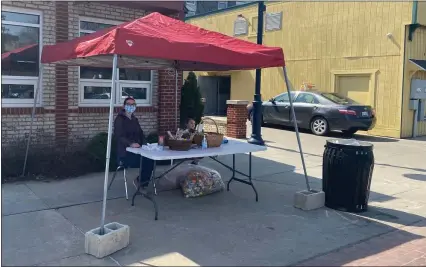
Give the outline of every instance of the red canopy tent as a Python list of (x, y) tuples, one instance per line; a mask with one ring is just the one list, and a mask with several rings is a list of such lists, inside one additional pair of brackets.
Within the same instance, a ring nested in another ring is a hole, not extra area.
[[(111, 95), (114, 95), (117, 68), (174, 69), (177, 75), (177, 70), (202, 71), (246, 70), (273, 67), (283, 67), (288, 93), (290, 89), (285, 68), (285, 63), (282, 48), (263, 46), (215, 32), (206, 30), (157, 13), (153, 13), (142, 18), (110, 28), (66, 42), (44, 47), (41, 58), (41, 63), (53, 63), (78, 66), (107, 67), (113, 66)], [(110, 106), (104, 190), (103, 209), (101, 227), (103, 229), (105, 215), (111, 141), (113, 117), (113, 100), (111, 96)], [(303, 164), (303, 156), (297, 129), (296, 119), (293, 111), (293, 117)]]
[(11, 51), (7, 52), (1, 54), (2, 69), (4, 70), (9, 68), (14, 65), (13, 64), (14, 62), (18, 62), (21, 60), (29, 62), (37, 63), (39, 59), (39, 48), (38, 44), (32, 44), (26, 46), (15, 49)]
[(37, 53), (38, 52), (33, 50), (36, 49), (38, 45), (39, 44), (32, 44), (19, 48), (15, 49), (11, 51), (7, 52), (1, 54), (1, 58), (2, 62), (6, 60), (10, 60), (10, 58), (11, 56), (16, 54), (18, 55), (25, 52), (25, 53), (29, 53), (31, 56)]
[(117, 67), (157, 69), (171, 68), (179, 70), (195, 70), (204, 71), (227, 70), (241, 70), (284, 66), (284, 57), (282, 48), (268, 47), (230, 37), (226, 35), (206, 30), (157, 13), (153, 13), (148, 16), (91, 34), (77, 38), (68, 42), (45, 46), (43, 50), (41, 63), (54, 63), (79, 66), (88, 66), (111, 67), (113, 62), (113, 55), (118, 55)]

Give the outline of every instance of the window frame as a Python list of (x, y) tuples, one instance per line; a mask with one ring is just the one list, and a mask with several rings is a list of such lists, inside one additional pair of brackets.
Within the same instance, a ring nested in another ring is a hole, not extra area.
[[(154, 76), (152, 70), (150, 70), (150, 81), (123, 80), (119, 80), (120, 68), (117, 68), (116, 87), (116, 93), (110, 97), (114, 97), (114, 106), (122, 106), (123, 101), (122, 96), (122, 87), (138, 87), (135, 85), (139, 85), (142, 87), (147, 87), (147, 99), (135, 99), (138, 106), (153, 106), (152, 100), (153, 80)], [(109, 106), (110, 99), (84, 99), (84, 86), (97, 86), (112, 87), (112, 79), (82, 79), (80, 75), (80, 67), (78, 67), (78, 88), (79, 92), (78, 101), (78, 106), (84, 107), (103, 106)], [(95, 31), (85, 30), (81, 30), (81, 23), (82, 21), (106, 24), (114, 25), (115, 26), (125, 22), (105, 19), (87, 17), (85, 16), (79, 16), (78, 25), (78, 34), (80, 37), (80, 33), (92, 33)]]
[[(43, 46), (43, 12), (40, 10), (36, 10), (13, 7), (6, 6), (2, 6), (1, 12), (9, 12), (25, 14), (30, 15), (34, 15), (39, 16), (39, 24), (25, 23), (22, 22), (6, 21), (1, 20), (2, 25), (24, 26), (38, 28), (39, 30), (39, 60), (38, 64), (39, 72), (36, 76), (19, 76), (1, 75), (1, 84), (34, 85), (34, 97), (37, 91), (36, 106), (38, 107), (42, 106), (43, 85), (39, 88), (39, 84), (43, 84), (43, 72), (40, 77), (40, 71), (42, 70), (41, 57)], [(34, 104), (34, 99), (5, 99), (1, 98), (1, 103), (2, 107), (32, 107)]]
[[(294, 100), (294, 103), (308, 104), (312, 104), (316, 105), (320, 104), (320, 102), (318, 98), (313, 94), (305, 92), (301, 92), (298, 94), (297, 95)], [(314, 103), (302, 102), (298, 102), (299, 97), (304, 96), (304, 95), (308, 95), (312, 96), (315, 101)]]
[[(217, 1), (217, 10), (223, 10), (228, 8), (228, 1)], [(226, 6), (222, 8), (219, 7), (222, 5)]]
[[(289, 102), (289, 98), (287, 101), (278, 101), (277, 98), (282, 97), (285, 95), (288, 95), (288, 92), (285, 92), (273, 98), (274, 101), (280, 103), (287, 103)], [(296, 100), (297, 94), (294, 92), (290, 92), (290, 96), (292, 96), (292, 99), (294, 103), (295, 98)]]

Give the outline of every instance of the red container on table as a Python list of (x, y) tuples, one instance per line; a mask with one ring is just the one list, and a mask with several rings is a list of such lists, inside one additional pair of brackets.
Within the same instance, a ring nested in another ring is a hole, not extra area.
[(164, 146), (164, 136), (159, 136), (158, 143), (158, 145), (163, 146)]

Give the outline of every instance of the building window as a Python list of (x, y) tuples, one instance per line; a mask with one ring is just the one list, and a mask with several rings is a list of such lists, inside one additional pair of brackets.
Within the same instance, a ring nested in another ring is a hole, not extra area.
[(197, 2), (195, 1), (186, 1), (185, 5), (187, 12), (186, 16), (192, 16), (196, 15), (197, 7)]
[(277, 12), (275, 13), (267, 13), (265, 19), (266, 17), (265, 30), (267, 31), (280, 30), (282, 26), (282, 12)]
[(248, 23), (246, 19), (242, 17), (238, 17), (234, 22), (234, 36), (238, 36), (247, 35), (248, 33)]
[[(86, 67), (80, 67), (79, 74), (80, 81), (79, 84), (79, 105), (84, 106), (103, 105), (108, 106), (111, 98), (111, 90), (112, 68)], [(151, 70), (121, 68), (118, 69), (117, 86), (117, 91), (114, 97), (115, 101), (115, 105), (122, 105), (125, 98), (130, 97), (135, 98), (138, 105), (145, 106), (151, 105), (152, 75)], [(86, 35), (94, 32), (121, 24), (122, 22), (111, 21), (91, 18), (80, 18), (80, 36)]]
[(218, 1), (218, 10), (225, 9), (228, 7), (228, 2), (226, 1)]
[[(2, 23), (1, 28), (1, 35), (2, 39), (1, 44), (2, 68), (1, 67), (2, 79), (2, 105), (11, 107), (28, 106), (33, 105), (34, 101), (35, 91), (38, 86), (38, 82), (40, 62), (39, 57), (40, 53), (41, 35), (41, 12), (31, 11), (6, 7), (2, 7), (1, 16)], [(41, 93), (38, 93), (37, 104), (41, 104)]]

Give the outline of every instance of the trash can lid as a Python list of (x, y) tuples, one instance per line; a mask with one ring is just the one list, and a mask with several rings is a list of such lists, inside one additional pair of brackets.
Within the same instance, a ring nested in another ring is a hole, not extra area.
[(369, 147), (373, 147), (373, 144), (363, 141), (359, 141), (355, 139), (328, 139), (327, 142), (327, 144), (339, 145), (357, 147), (361, 147), (365, 148)]

